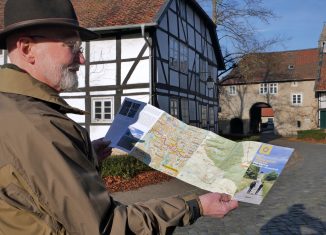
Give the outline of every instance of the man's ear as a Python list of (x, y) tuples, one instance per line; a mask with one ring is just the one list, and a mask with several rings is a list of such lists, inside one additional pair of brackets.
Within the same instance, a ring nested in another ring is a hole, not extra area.
[(16, 45), (18, 52), (23, 60), (25, 60), (25, 62), (32, 64), (34, 64), (35, 60), (35, 59), (32, 48), (34, 45), (31, 39), (32, 38), (26, 37), (21, 37), (17, 40)]

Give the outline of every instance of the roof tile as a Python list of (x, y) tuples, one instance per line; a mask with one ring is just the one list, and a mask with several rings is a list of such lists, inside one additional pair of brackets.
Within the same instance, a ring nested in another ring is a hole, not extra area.
[[(81, 26), (88, 28), (96, 28), (112, 26), (129, 25), (138, 24), (151, 23), (155, 22), (156, 18), (159, 14), (160, 10), (165, 4), (167, 0), (71, 0), (74, 7)], [(5, 0), (0, 0), (0, 29), (3, 29), (3, 12)]]

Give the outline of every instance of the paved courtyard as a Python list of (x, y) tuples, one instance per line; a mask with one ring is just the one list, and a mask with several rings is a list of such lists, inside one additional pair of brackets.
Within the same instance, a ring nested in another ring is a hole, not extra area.
[(276, 145), (287, 146), (295, 148), (297, 154), (288, 168), (284, 170), (279, 178), (261, 205), (254, 205), (241, 203), (238, 209), (234, 211), (223, 219), (207, 218), (201, 218), (193, 225), (181, 228), (177, 228), (174, 233), (176, 235), (191, 235), (196, 234), (207, 235), (252, 235), (256, 234), (267, 235), (291, 235), (326, 234), (326, 145), (320, 144), (313, 144), (298, 142), (289, 142), (283, 139), (277, 139), (269, 142)]

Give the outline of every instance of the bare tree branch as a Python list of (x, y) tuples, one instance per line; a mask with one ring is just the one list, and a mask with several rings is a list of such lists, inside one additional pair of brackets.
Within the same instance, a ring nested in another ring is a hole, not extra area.
[[(233, 67), (243, 56), (247, 54), (265, 51), (272, 46), (285, 40), (277, 36), (269, 39), (260, 39), (258, 36), (258, 31), (252, 23), (258, 21), (268, 24), (270, 20), (276, 17), (274, 13), (269, 9), (265, 8), (262, 0), (198, 0), (199, 3), (207, 7), (209, 3), (214, 7), (213, 10), (212, 16), (216, 17), (217, 32), (221, 43), (222, 52), (225, 57), (226, 71), (223, 71), (220, 75), (224, 74), (233, 68)], [(223, 47), (224, 43), (232, 45), (231, 52), (229, 48)]]

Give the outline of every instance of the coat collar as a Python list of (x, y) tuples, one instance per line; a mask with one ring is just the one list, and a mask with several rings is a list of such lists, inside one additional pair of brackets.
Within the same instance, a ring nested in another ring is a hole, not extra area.
[(15, 65), (11, 64), (7, 64), (2, 66), (0, 70), (0, 92), (10, 93), (28, 96), (59, 105), (64, 113), (68, 113), (85, 114), (85, 111), (69, 106), (64, 99), (60, 97), (58, 92), (54, 89), (30, 76), (29, 74)]

